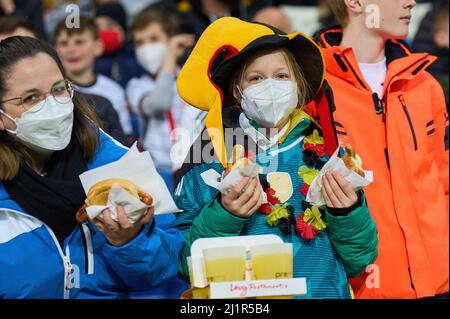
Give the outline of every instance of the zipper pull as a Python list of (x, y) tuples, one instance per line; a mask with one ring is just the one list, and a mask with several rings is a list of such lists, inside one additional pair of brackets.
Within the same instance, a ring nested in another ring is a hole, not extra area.
[(70, 259), (66, 259), (65, 262), (65, 278), (66, 276), (65, 285), (65, 290), (68, 291), (72, 289), (71, 282), (71, 275), (73, 266), (69, 260)]
[(382, 107), (380, 98), (379, 98), (377, 93), (373, 93), (372, 95), (375, 108), (376, 112), (378, 115), (384, 112)]
[(384, 97), (381, 101), (382, 109), (382, 120), (384, 124), (386, 121), (386, 103), (384, 99)]
[(398, 97), (404, 110), (404, 111), (408, 113), (408, 111), (405, 100), (404, 99), (403, 95), (399, 95), (399, 97)]

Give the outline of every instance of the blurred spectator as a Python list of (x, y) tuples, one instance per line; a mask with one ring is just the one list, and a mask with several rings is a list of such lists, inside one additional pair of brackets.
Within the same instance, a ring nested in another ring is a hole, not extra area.
[(101, 96), (93, 94), (83, 94), (83, 95), (92, 107), (101, 121), (102, 128), (105, 132), (118, 141), (123, 144), (127, 144), (126, 138), (122, 129), (120, 122), (119, 117), (111, 102), (107, 99)]
[(448, 4), (443, 10), (437, 14), (433, 22), (432, 30), (433, 34), (434, 44), (435, 42), (436, 47), (440, 48), (449, 49), (449, 13), (448, 8), (449, 10)]
[(63, 19), (67, 17), (72, 13), (70, 10), (66, 12), (70, 5), (76, 5), (78, 9), (81, 16), (90, 17), (94, 16), (93, 6), (91, 0), (42, 0), (42, 2), (44, 13), (43, 17), (44, 19), (44, 27), (45, 35), (48, 41), (52, 43), (55, 41), (54, 36), (56, 25)]
[(413, 49), (418, 52), (425, 52), (430, 53), (438, 57), (438, 60), (429, 67), (428, 71), (440, 81), (446, 95), (447, 109), (449, 105), (449, 59), (448, 55), (449, 51), (449, 0), (437, 0), (433, 2), (433, 7), (425, 16), (420, 25), (419, 30), (413, 42)]
[(309, 6), (315, 6), (319, 5), (319, 0), (280, 0), (276, 1), (273, 1), (277, 4), (290, 5)]
[(446, 97), (447, 109), (449, 109), (449, 6), (447, 5), (437, 14), (433, 22), (432, 30), (435, 47), (434, 55), (438, 56), (438, 60), (427, 70), (431, 73), (440, 81), (443, 87)]
[(126, 14), (122, 6), (115, 1), (107, 0), (97, 0), (96, 13), (96, 23), (99, 29), (99, 36), (104, 48), (104, 53), (106, 55), (115, 53), (125, 46), (126, 39), (127, 23)]
[(438, 61), (434, 64), (428, 69), (437, 79), (442, 80), (449, 75), (449, 59), (448, 55), (449, 51), (449, 9), (448, 5), (436, 15), (433, 21), (432, 28), (432, 34), (434, 42), (434, 52), (431, 52), (438, 57)]
[[(137, 1), (123, 0), (119, 0), (119, 2), (123, 7), (127, 13), (127, 17), (131, 18), (135, 16), (142, 11), (147, 8), (154, 3), (158, 2), (158, 0), (141, 0)], [(167, 1), (167, 0), (163, 2), (173, 2), (171, 1)]]
[(434, 0), (432, 3), (432, 9), (426, 14), (421, 23), (418, 31), (414, 39), (412, 46), (415, 51), (420, 52), (433, 52), (434, 48), (434, 43), (432, 35), (432, 26), (434, 19), (438, 13), (442, 11), (447, 6), (448, 9), (449, 0)]
[(103, 53), (103, 43), (99, 40), (98, 29), (95, 23), (91, 18), (80, 17), (80, 28), (68, 28), (63, 19), (57, 26), (55, 31), (56, 49), (62, 61), (68, 76), (74, 83), (80, 92), (94, 94), (105, 97), (111, 102), (118, 114), (123, 131), (128, 135), (132, 132), (129, 114), (126, 106), (125, 93), (121, 86), (106, 76), (94, 73), (94, 60)]
[(14, 36), (27, 36), (36, 38), (40, 37), (37, 31), (35, 30), (33, 25), (27, 20), (23, 18), (6, 16), (2, 16), (4, 17), (0, 17), (0, 41), (6, 38)]
[(289, 18), (281, 8), (273, 6), (268, 6), (256, 12), (256, 13), (253, 17), (253, 21), (263, 23), (274, 27), (288, 34), (292, 33), (293, 29)]
[(96, 8), (96, 22), (99, 28), (99, 35), (105, 49), (102, 56), (97, 59), (95, 66), (95, 72), (108, 76), (120, 84), (124, 88), (131, 78), (142, 75), (143, 71), (137, 64), (135, 57), (132, 43), (127, 38), (127, 23), (125, 9), (116, 1), (107, 1), (110, 3), (97, 3)]
[[(199, 36), (210, 23), (222, 17), (228, 16), (232, 16), (247, 20), (251, 20), (251, 19), (257, 11), (266, 6), (273, 4), (274, 0), (250, 0), (246, 1), (234, 0), (176, 0), (176, 9), (180, 14), (181, 24), (186, 26), (192, 32)], [(160, 1), (161, 3), (167, 1)]]
[(319, 20), (321, 27), (322, 28), (326, 28), (334, 25), (338, 25), (339, 24), (337, 20), (329, 7), (327, 3), (327, 0), (321, 0), (319, 6)]
[(43, 10), (41, 0), (0, 0), (0, 16), (10, 16), (21, 17), (26, 19), (32, 24), (39, 34), (43, 34)]
[(132, 34), (138, 61), (148, 73), (139, 77), (133, 78), (127, 86), (127, 95), (134, 112), (140, 115), (141, 123), (141, 136), (143, 136), (143, 145), (151, 154), (158, 171), (164, 179), (169, 189), (173, 189), (173, 173), (182, 163), (189, 149), (191, 141), (186, 141), (187, 150), (180, 150), (180, 160), (175, 162), (171, 155), (171, 151), (176, 142), (176, 129), (182, 127), (193, 133), (196, 116), (201, 112), (186, 104), (178, 95), (176, 87), (176, 78), (179, 68), (177, 61), (182, 55), (185, 49), (194, 45), (194, 34), (179, 34), (179, 23), (175, 15), (161, 9), (151, 9), (143, 12), (136, 17), (132, 27)]

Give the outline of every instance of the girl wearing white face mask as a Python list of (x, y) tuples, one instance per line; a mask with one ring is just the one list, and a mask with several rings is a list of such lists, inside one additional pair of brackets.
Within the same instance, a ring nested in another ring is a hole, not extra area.
[(92, 108), (79, 93), (74, 92), (56, 53), (47, 43), (28, 37), (13, 37), (0, 42), (0, 252), (0, 298), (127, 298), (132, 291), (148, 289), (165, 283), (176, 276), (178, 255), (182, 242), (176, 228), (174, 216), (154, 217), (152, 209), (134, 224), (130, 224), (122, 207), (118, 206), (119, 222), (112, 221), (110, 211), (105, 211), (103, 222), (96, 219), (78, 223), (75, 215), (87, 199), (78, 176), (86, 171), (119, 160), (128, 150), (100, 130), (97, 118)]
[[(267, 26), (246, 22), (233, 18), (223, 18), (214, 23), (205, 31), (179, 75), (178, 84), (180, 96), (192, 105), (208, 111), (204, 140), (192, 146), (190, 159), (196, 159), (196, 154), (209, 155), (212, 148), (215, 153), (213, 157), (202, 157), (200, 161), (186, 164), (182, 169), (184, 173), (175, 193), (175, 201), (182, 211), (177, 217), (185, 236), (184, 257), (189, 257), (191, 243), (200, 238), (266, 234), (277, 234), (282, 240), (293, 244), (293, 277), (305, 277), (308, 283), (308, 296), (314, 298), (351, 298), (348, 278), (358, 275), (377, 257), (377, 237), (375, 224), (370, 215), (362, 192), (355, 192), (341, 174), (334, 172), (325, 177), (322, 191), (326, 202), (325, 207), (312, 206), (306, 202), (307, 189), (330, 156), (327, 142), (322, 136), (321, 126), (303, 110), (322, 86), (325, 65), (319, 48), (307, 37), (300, 33), (285, 35)], [(260, 167), (259, 179), (244, 177), (237, 185), (222, 194), (210, 185), (209, 175), (221, 174), (228, 165), (230, 150), (239, 143)], [(269, 203), (262, 204), (263, 191)], [(184, 262), (182, 269), (188, 270)]]
[[(177, 62), (188, 47), (192, 47), (194, 43), (194, 36), (189, 34), (179, 34), (179, 24), (176, 17), (160, 9), (150, 9), (141, 13), (135, 18), (132, 28), (132, 32), (136, 56), (139, 63), (148, 73), (141, 77), (132, 79), (127, 86), (127, 96), (133, 109), (140, 118), (140, 128), (143, 147), (150, 152), (158, 170), (171, 190), (173, 186), (173, 172), (179, 168), (187, 152), (191, 141), (185, 141), (186, 149), (173, 152), (175, 145), (182, 145), (175, 140), (175, 130), (181, 128), (190, 135), (195, 135), (196, 126), (201, 126), (201, 112), (185, 103), (179, 98), (176, 88), (176, 79), (179, 68)], [(188, 136), (189, 140), (194, 139)]]

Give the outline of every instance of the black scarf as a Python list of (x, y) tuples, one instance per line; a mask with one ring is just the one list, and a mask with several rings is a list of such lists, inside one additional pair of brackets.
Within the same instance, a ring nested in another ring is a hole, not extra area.
[(19, 174), (12, 180), (3, 183), (10, 197), (15, 201), (29, 214), (39, 219), (51, 228), (62, 247), (64, 240), (74, 229), (77, 225), (76, 217), (76, 213), (83, 204), (86, 197), (79, 179), (79, 175), (87, 170), (87, 164), (80, 147), (73, 137), (72, 141), (66, 149), (53, 153), (46, 166), (46, 172), (45, 176), (39, 175), (27, 165), (23, 163), (20, 168)]

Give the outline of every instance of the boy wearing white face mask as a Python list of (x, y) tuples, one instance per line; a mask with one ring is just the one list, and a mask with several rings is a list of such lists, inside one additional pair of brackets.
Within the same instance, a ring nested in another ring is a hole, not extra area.
[[(201, 123), (201, 112), (184, 103), (178, 96), (175, 85), (178, 68), (177, 62), (186, 49), (194, 45), (194, 36), (189, 34), (179, 34), (179, 26), (176, 17), (161, 9), (151, 9), (141, 13), (135, 18), (132, 28), (132, 32), (136, 55), (138, 62), (148, 73), (138, 78), (134, 78), (128, 83), (126, 93), (133, 109), (140, 116), (140, 129), (144, 148), (150, 152), (157, 168), (171, 189), (173, 185), (172, 173), (182, 165), (171, 159), (171, 149), (177, 143), (174, 139), (174, 133), (177, 128), (184, 128), (192, 135), (196, 129), (195, 122), (199, 127)], [(182, 153), (187, 153), (190, 143), (186, 143), (188, 148)]]
[[(293, 245), (293, 277), (305, 277), (308, 283), (308, 295), (313, 298), (351, 298), (348, 279), (361, 273), (377, 257), (377, 238), (376, 227), (369, 213), (363, 193), (354, 191), (348, 182), (338, 172), (331, 172), (324, 177), (322, 190), (326, 205), (320, 208), (306, 203), (306, 195), (310, 184), (331, 154), (326, 148), (321, 127), (303, 110), (323, 84), (324, 62), (319, 48), (307, 37), (300, 33), (286, 35), (261, 24), (248, 23), (234, 18), (222, 18), (206, 29), (180, 73), (178, 80), (179, 95), (192, 105), (209, 111), (205, 121), (207, 130), (202, 135), (210, 138), (197, 141), (191, 148), (191, 156), (210, 154), (206, 150), (214, 149), (214, 157), (202, 157), (200, 162), (185, 163), (182, 177), (175, 192), (175, 201), (182, 212), (176, 217), (185, 239), (180, 268), (182, 274), (188, 275), (187, 259), (193, 242), (200, 238), (272, 234)], [(259, 178), (244, 177), (238, 184), (223, 194), (210, 186), (208, 175), (220, 174), (229, 166), (227, 154), (237, 144), (243, 145), (248, 154), (255, 152), (253, 160), (261, 166)], [(268, 203), (262, 204), (262, 189), (266, 194)], [(195, 84), (190, 78), (197, 76)]]

